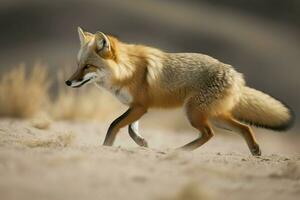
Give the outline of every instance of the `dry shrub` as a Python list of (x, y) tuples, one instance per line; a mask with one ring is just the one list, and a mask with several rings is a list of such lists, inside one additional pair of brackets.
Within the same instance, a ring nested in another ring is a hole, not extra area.
[(27, 118), (34, 118), (32, 121), (32, 126), (43, 129), (49, 127), (50, 121), (40, 117), (40, 113), (48, 113), (49, 117), (61, 120), (85, 120), (98, 119), (102, 120), (115, 115), (122, 108), (119, 102), (106, 92), (100, 92), (97, 88), (89, 86), (85, 86), (79, 89), (81, 90), (68, 88), (63, 84), (65, 79), (65, 72), (58, 72), (59, 75), (58, 80), (60, 84), (57, 91), (54, 95), (54, 100), (50, 100), (49, 95), (49, 91), (50, 83), (54, 83), (55, 77), (49, 78), (49, 74), (45, 67), (40, 65), (35, 65), (32, 70), (27, 72), (24, 66), (17, 67), (2, 75), (0, 81), (0, 117)]
[(49, 90), (50, 82), (47, 76), (48, 75), (47, 71), (45, 67), (36, 64), (27, 76), (24, 66), (20, 66), (6, 73), (1, 75), (0, 80), (0, 117), (8, 117), (25, 118), (34, 116), (37, 113), (43, 108), (46, 108), (48, 101), (48, 94)]

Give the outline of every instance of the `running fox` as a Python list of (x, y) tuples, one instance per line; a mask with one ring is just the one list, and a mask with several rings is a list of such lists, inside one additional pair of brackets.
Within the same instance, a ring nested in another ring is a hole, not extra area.
[(118, 98), (121, 103), (130, 106), (127, 111), (111, 123), (104, 141), (104, 145), (112, 146), (119, 130), (128, 125), (129, 135), (138, 145), (148, 147), (147, 142), (138, 132), (138, 121), (151, 107), (171, 108), (183, 106), (190, 124), (201, 132), (200, 137), (182, 147), (185, 150), (194, 150), (208, 141), (214, 134), (210, 121), (217, 120), (226, 124), (243, 136), (252, 154), (256, 156), (261, 155), (261, 151), (254, 135), (250, 127), (243, 123), (280, 131), (290, 128), (293, 121), (293, 115), (290, 109), (281, 102), (262, 92), (246, 86), (242, 74), (238, 72), (231, 66), (209, 56), (197, 53), (167, 53), (153, 47), (123, 43), (113, 36), (98, 32), (94, 34), (84, 31), (78, 26), (78, 30), (81, 46), (77, 57), (78, 67), (75, 73), (65, 83), (69, 86), (76, 88), (88, 83), (93, 83), (106, 89)]

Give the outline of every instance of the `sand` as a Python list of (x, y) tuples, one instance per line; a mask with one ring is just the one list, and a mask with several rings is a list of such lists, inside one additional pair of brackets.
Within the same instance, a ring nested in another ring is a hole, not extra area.
[(119, 133), (114, 147), (107, 147), (101, 146), (108, 124), (76, 122), (43, 122), (2, 119), (0, 123), (0, 199), (7, 200), (21, 199), (26, 200), (42, 199), (61, 200), (93, 199), (108, 200), (112, 199), (165, 200), (228, 199), (273, 199), (299, 199), (300, 193), (300, 154), (299, 135), (290, 133), (285, 134), (272, 132), (261, 129), (255, 130), (264, 155), (260, 157), (254, 157), (250, 155), (245, 143), (239, 135), (221, 130), (217, 131), (216, 136), (204, 146), (193, 152), (182, 152), (173, 150), (197, 137), (196, 131), (176, 131), (160, 128), (144, 127), (142, 134), (149, 141), (150, 149), (138, 147), (130, 138), (125, 129)]

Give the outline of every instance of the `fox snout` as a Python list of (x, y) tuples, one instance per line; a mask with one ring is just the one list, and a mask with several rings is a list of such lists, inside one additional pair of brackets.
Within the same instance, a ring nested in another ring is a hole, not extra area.
[(65, 81), (65, 83), (66, 85), (71, 87), (76, 88), (80, 87), (87, 83), (92, 82), (92, 80), (95, 78), (93, 77), (87, 77), (87, 78), (74, 81), (69, 80)]
[[(86, 84), (94, 82), (97, 78), (97, 74), (98, 73), (92, 72), (85, 74), (81, 74), (83, 75), (78, 77), (78, 73), (76, 72), (71, 78), (65, 81), (65, 83), (66, 85), (71, 87), (76, 88), (80, 87)], [(80, 72), (79, 75), (81, 75)]]
[(67, 80), (65, 82), (66, 85), (72, 87), (79, 87), (83, 85), (84, 83), (85, 85), (84, 79), (85, 73), (84, 75), (83, 70), (79, 69), (77, 69), (73, 75), (72, 73), (72, 76)]

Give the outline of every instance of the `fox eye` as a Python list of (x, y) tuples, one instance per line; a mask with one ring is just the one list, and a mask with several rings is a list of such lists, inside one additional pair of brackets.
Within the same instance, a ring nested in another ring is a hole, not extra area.
[(86, 65), (82, 68), (85, 70), (87, 70), (90, 66), (91, 65)]

